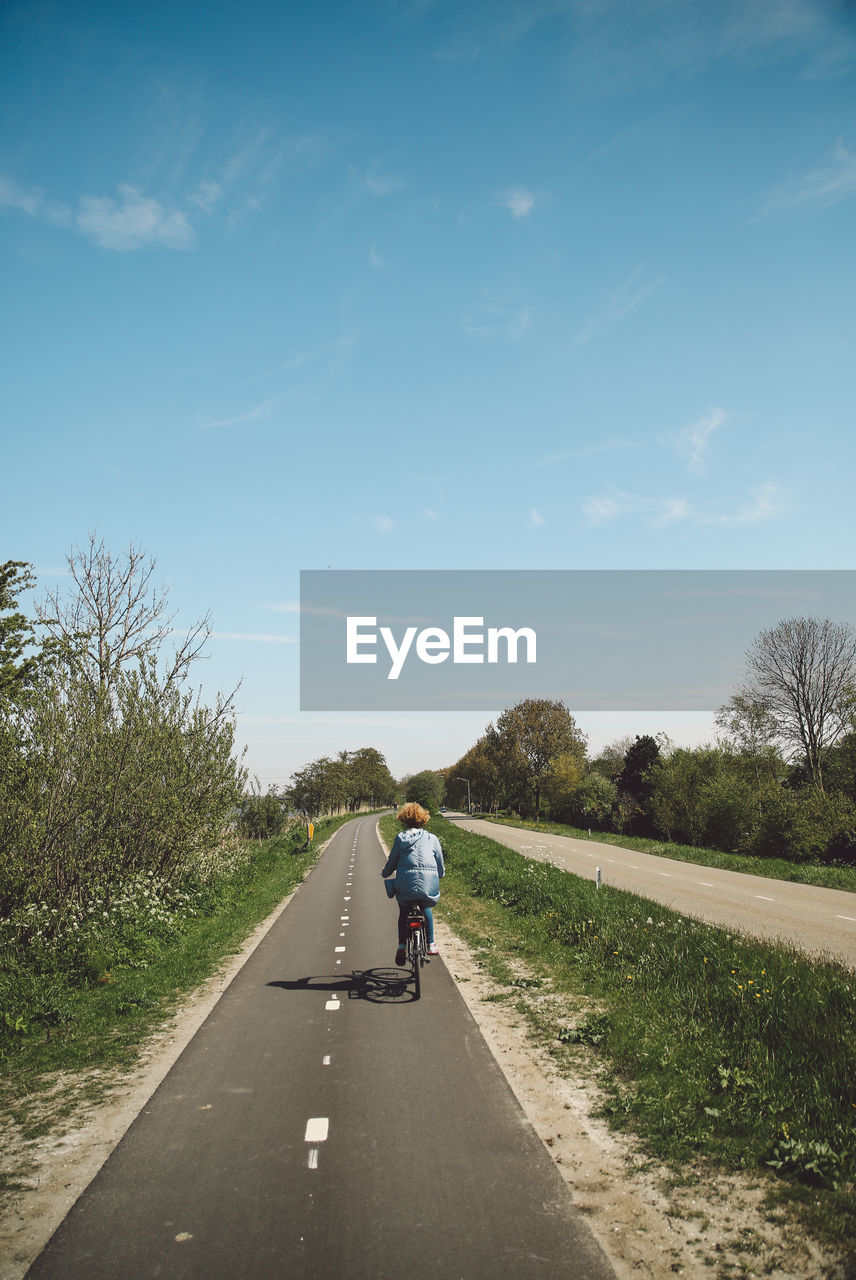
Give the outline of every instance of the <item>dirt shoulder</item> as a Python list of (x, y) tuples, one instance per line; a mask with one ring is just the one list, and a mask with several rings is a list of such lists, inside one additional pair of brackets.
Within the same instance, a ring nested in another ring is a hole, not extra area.
[[(489, 979), (477, 955), (438, 918), (437, 931), (442, 957), (523, 1109), (562, 1174), (577, 1205), (612, 1262), (619, 1280), (631, 1277), (771, 1277), (775, 1280), (806, 1280), (844, 1275), (789, 1223), (772, 1223), (763, 1207), (764, 1189), (758, 1180), (715, 1177), (698, 1170), (690, 1184), (673, 1187), (666, 1171), (650, 1166), (628, 1138), (613, 1133), (594, 1115), (601, 1100), (595, 1058), (583, 1049), (559, 1067), (533, 1033), (526, 1006), (542, 1020), (553, 997), (543, 987), (510, 991)], [(17, 1189), (7, 1190), (0, 1206), (0, 1280), (19, 1280), (130, 1126), (256, 946), (291, 900), (292, 894), (253, 933), (241, 951), (213, 979), (187, 997), (169, 1020), (149, 1039), (134, 1071), (107, 1078), (103, 1072), (61, 1077), (37, 1104), (51, 1116), (52, 1094), (73, 1095), (76, 1101), (45, 1137), (27, 1142), (11, 1118), (0, 1119), (0, 1170)], [(94, 1106), (86, 1101), (86, 1091), (95, 1081), (109, 1099)]]

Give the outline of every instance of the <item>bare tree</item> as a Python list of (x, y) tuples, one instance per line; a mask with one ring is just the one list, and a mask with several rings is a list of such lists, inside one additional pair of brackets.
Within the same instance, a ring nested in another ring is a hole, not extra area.
[[(44, 602), (37, 607), (37, 614), (64, 654), (78, 665), (93, 686), (110, 692), (119, 671), (129, 664), (155, 660), (161, 656), (164, 643), (174, 634), (172, 626), (176, 613), (166, 613), (167, 589), (151, 584), (156, 562), (131, 544), (123, 557), (117, 558), (91, 533), (87, 547), (73, 549), (66, 559), (76, 591), (66, 595), (57, 589), (48, 592)], [(164, 688), (182, 679), (211, 632), (207, 615), (187, 632), (173, 652), (161, 674)]]
[(760, 634), (748, 652), (748, 680), (737, 697), (766, 710), (774, 721), (778, 738), (793, 755), (802, 755), (814, 783), (823, 792), (822, 754), (850, 724), (856, 687), (856, 634), (851, 626), (813, 618), (800, 618), (782, 620), (775, 627)]

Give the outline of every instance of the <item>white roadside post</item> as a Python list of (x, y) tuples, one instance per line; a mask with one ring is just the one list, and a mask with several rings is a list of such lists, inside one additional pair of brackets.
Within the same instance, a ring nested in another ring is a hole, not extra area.
[(596, 887), (599, 889), (602, 883), (602, 875), (601, 868), (599, 865), (596, 869)]

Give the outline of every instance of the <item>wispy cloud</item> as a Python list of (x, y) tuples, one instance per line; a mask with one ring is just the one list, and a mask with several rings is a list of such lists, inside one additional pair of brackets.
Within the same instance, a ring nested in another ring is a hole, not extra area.
[(280, 603), (264, 604), (260, 607), (266, 610), (278, 613), (300, 614), (319, 616), (345, 617), (345, 613), (341, 610), (325, 606), (317, 606), (310, 603), (295, 601), (289, 601)]
[(214, 631), (211, 636), (216, 639), (245, 642), (268, 644), (293, 644), (298, 642), (296, 637), (265, 633), (238, 633)]
[(687, 460), (687, 467), (693, 474), (701, 474), (705, 467), (705, 454), (713, 432), (719, 428), (726, 419), (727, 415), (722, 409), (713, 408), (707, 416), (701, 417), (689, 425), (681, 429), (674, 438), (675, 447), (678, 454)]
[(784, 210), (797, 208), (816, 209), (826, 208), (856, 193), (856, 156), (839, 140), (835, 146), (831, 163), (814, 169), (798, 177), (793, 177), (773, 189), (767, 196), (764, 204), (755, 217), (756, 221)]
[(213, 428), (223, 428), (268, 419), (279, 402), (278, 397), (264, 402), (243, 413), (227, 418), (213, 419), (199, 424), (201, 430), (205, 430)]
[(43, 196), (39, 189), (22, 187), (12, 179), (4, 176), (0, 176), (0, 207), (15, 209), (26, 213), (32, 216), (36, 216), (42, 206)]
[(69, 203), (57, 202), (37, 187), (20, 183), (11, 175), (0, 176), (0, 209), (14, 210), (53, 224), (72, 228), (108, 251), (127, 251), (156, 247), (187, 251), (196, 244), (198, 221), (219, 214), (222, 226), (230, 230), (241, 220), (263, 208), (284, 165), (316, 150), (320, 140), (311, 136), (291, 136), (255, 122), (240, 122), (218, 142), (220, 155), (212, 160), (208, 147), (203, 169), (200, 164), (202, 145), (209, 136), (201, 106), (192, 93), (186, 99), (162, 86), (155, 110), (157, 129), (136, 154), (131, 150), (127, 162), (134, 179), (118, 186), (116, 194), (86, 193)]
[(536, 197), (529, 189), (523, 186), (515, 186), (497, 193), (496, 201), (510, 213), (513, 218), (518, 219), (528, 216), (536, 204)]
[(379, 253), (374, 245), (370, 248), (369, 260), (373, 268), (383, 273), (387, 271), (387, 265)]
[(352, 173), (357, 183), (368, 190), (373, 197), (381, 199), (402, 188), (404, 184), (400, 179), (388, 173), (380, 172), (377, 167), (373, 167), (363, 173), (359, 173), (352, 168)]
[(144, 196), (136, 187), (124, 185), (119, 187), (119, 202), (107, 197), (85, 196), (81, 198), (76, 222), (79, 229), (94, 240), (100, 247), (121, 251), (137, 249), (147, 245), (158, 245), (173, 249), (189, 249), (195, 243), (195, 233), (185, 214), (177, 209), (170, 210), (153, 198)]
[(189, 202), (193, 204), (204, 212), (209, 213), (223, 197), (223, 188), (218, 182), (205, 181), (200, 184), (196, 191), (188, 197)]
[(355, 346), (358, 340), (356, 336), (347, 334), (317, 346), (303, 348), (295, 351), (280, 363), (249, 378), (247, 382), (254, 382), (266, 379), (287, 371), (295, 370), (309, 364), (338, 356)]
[(788, 492), (773, 482), (768, 482), (752, 491), (749, 497), (730, 512), (703, 516), (700, 521), (707, 524), (732, 525), (759, 523), (775, 518), (787, 510), (789, 503)]
[(683, 498), (652, 498), (633, 495), (621, 490), (613, 489), (604, 494), (593, 496), (585, 501), (582, 508), (586, 523), (592, 526), (601, 525), (629, 515), (641, 515), (649, 526), (657, 527), (687, 518), (690, 513), (687, 501)]
[(585, 522), (588, 526), (599, 526), (630, 516), (638, 516), (650, 527), (661, 527), (677, 521), (688, 521), (698, 526), (711, 525), (728, 526), (763, 522), (781, 515), (787, 508), (787, 493), (773, 482), (768, 482), (752, 491), (747, 499), (728, 511), (714, 512), (695, 509), (684, 497), (650, 497), (632, 494), (615, 489), (590, 497), (583, 503), (582, 510)]
[(444, 43), (433, 55), (445, 61), (470, 61), (504, 51), (529, 37), (534, 27), (549, 20), (555, 33), (566, 28), (569, 63), (576, 84), (600, 95), (681, 79), (724, 61), (755, 64), (759, 55), (791, 57), (803, 61), (803, 75), (840, 75), (852, 63), (853, 49), (848, 0), (743, 0), (738, 4), (693, 5), (681, 0), (569, 0), (506, 0), (501, 4), (491, 3), (448, 6), (452, 20), (443, 26)]
[(70, 226), (73, 220), (72, 212), (65, 204), (46, 198), (40, 188), (22, 186), (9, 176), (0, 175), (0, 207), (25, 213), (32, 217), (36, 217), (61, 226)]
[(616, 437), (610, 440), (591, 443), (555, 452), (537, 460), (532, 464), (537, 468), (555, 465), (562, 462), (577, 460), (607, 452), (612, 452), (641, 447), (631, 442)]
[[(196, 232), (186, 212), (145, 194), (137, 185), (123, 184), (118, 187), (118, 197), (86, 195), (80, 197), (76, 210), (66, 204), (49, 198), (39, 188), (23, 186), (8, 176), (0, 176), (0, 208), (13, 209), (50, 224), (76, 230), (102, 248), (114, 251), (131, 251), (153, 246), (184, 251), (196, 244)], [(187, 200), (198, 210), (210, 213), (222, 192), (217, 183), (203, 183)]]
[(435, 520), (439, 520), (440, 516), (439, 512), (431, 508), (424, 508), (424, 514), (428, 519)]
[(621, 283), (615, 290), (610, 293), (593, 313), (577, 335), (578, 341), (582, 344), (589, 342), (595, 335), (610, 329), (642, 305), (648, 298), (652, 296), (665, 280), (664, 276), (653, 278), (647, 276), (645, 267), (640, 264)]
[(173, 249), (190, 249), (195, 243), (195, 232), (185, 213), (178, 208), (169, 208), (159, 201), (143, 194), (136, 186), (123, 185), (118, 188), (118, 198), (86, 195), (80, 198), (76, 214), (65, 204), (46, 198), (41, 189), (22, 186), (9, 177), (0, 177), (0, 207), (16, 210), (58, 226), (73, 227), (103, 248), (118, 251), (133, 250), (149, 246), (158, 246)]
[(527, 521), (527, 527), (532, 528), (539, 528), (545, 524), (545, 519), (536, 508), (531, 508)]
[(394, 527), (394, 521), (388, 516), (384, 515), (374, 516), (373, 523), (376, 529), (382, 533), (388, 533), (393, 531)]
[(519, 307), (511, 306), (486, 294), (476, 311), (467, 313), (461, 319), (461, 326), (468, 335), (484, 339), (494, 339), (501, 338), (518, 340), (525, 336), (531, 326), (531, 312), (528, 306)]

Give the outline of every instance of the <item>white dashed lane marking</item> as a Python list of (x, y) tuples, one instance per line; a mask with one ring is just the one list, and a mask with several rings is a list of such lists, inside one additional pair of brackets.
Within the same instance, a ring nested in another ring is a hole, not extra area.
[(340, 1008), (340, 1004), (339, 1000), (334, 998), (335, 999), (328, 1000), (325, 1004), (325, 1010), (337, 1010)]
[(335, 952), (338, 953), (345, 952), (346, 949), (345, 946), (338, 946), (336, 947), (335, 948)]
[[(319, 1144), (327, 1140), (329, 1128), (329, 1119), (325, 1117), (314, 1117), (307, 1121), (304, 1140), (306, 1143)], [(308, 1153), (307, 1164), (308, 1169), (316, 1169), (318, 1165), (318, 1145), (312, 1145)]]
[(774, 900), (773, 898), (763, 895), (757, 894), (753, 896), (759, 900), (761, 900), (773, 902)]
[(329, 1118), (325, 1117), (315, 1117), (307, 1120), (304, 1140), (308, 1143), (320, 1143), (327, 1140), (329, 1129)]
[(697, 883), (706, 887), (714, 887), (712, 883), (710, 882), (698, 881)]
[(837, 918), (840, 919), (845, 920), (856, 923), (856, 918), (842, 915), (838, 915)]

